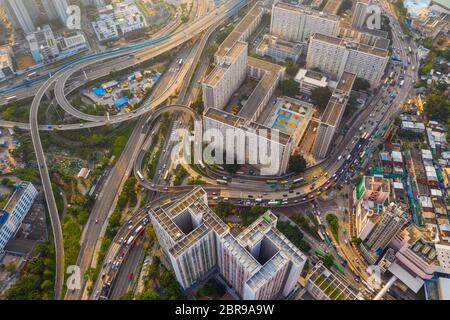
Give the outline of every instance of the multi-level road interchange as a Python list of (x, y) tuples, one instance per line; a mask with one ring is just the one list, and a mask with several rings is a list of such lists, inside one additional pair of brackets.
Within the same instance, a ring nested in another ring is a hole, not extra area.
[[(245, 1), (228, 1), (223, 5), (187, 25), (183, 30), (145, 43), (115, 50), (106, 54), (98, 54), (63, 68), (51, 76), (39, 89), (31, 105), (30, 124), (20, 124), (12, 122), (2, 122), (2, 126), (18, 126), (24, 129), (30, 129), (52, 225), (56, 251), (57, 269), (55, 283), (55, 296), (59, 298), (62, 291), (64, 275), (64, 256), (62, 232), (44, 153), (39, 135), (39, 130), (50, 130), (48, 126), (39, 126), (37, 120), (40, 103), (48, 91), (54, 88), (55, 99), (65, 111), (75, 117), (89, 122), (57, 126), (59, 130), (72, 130), (102, 126), (109, 123), (118, 123), (136, 118), (154, 110), (181, 87), (181, 81), (187, 74), (196, 59), (194, 54), (189, 57), (173, 79), (161, 94), (145, 102), (135, 113), (115, 116), (96, 116), (83, 113), (71, 106), (66, 97), (67, 93), (83, 83), (82, 79), (68, 88), (66, 84), (74, 74), (95, 64), (104, 63), (115, 59), (114, 67), (120, 71), (120, 61), (125, 69), (131, 60), (136, 64), (166, 52), (194, 38), (210, 28), (218, 26), (228, 16), (244, 5)], [(352, 150), (348, 150), (354, 135), (358, 132), (358, 128), (365, 123), (370, 114), (375, 113), (372, 126), (368, 125), (366, 131), (371, 135), (385, 122), (390, 120), (392, 115), (398, 111), (398, 106), (409, 94), (415, 74), (412, 70), (408, 68), (403, 88), (397, 88), (398, 93), (395, 99), (390, 100), (385, 88), (381, 88), (373, 98), (371, 103), (357, 118), (341, 143), (335, 149), (332, 156), (318, 166), (310, 169), (303, 175), (308, 179), (320, 172), (328, 172), (329, 177), (321, 176), (315, 183), (315, 187), (310, 183), (295, 188), (293, 193), (285, 195), (286, 191), (281, 190), (275, 191), (268, 188), (264, 181), (245, 176), (233, 180), (226, 186), (207, 186), (206, 189), (217, 190), (231, 199), (246, 199), (250, 196), (255, 197), (264, 192), (266, 200), (285, 198), (289, 198), (289, 205), (294, 205), (314, 199), (319, 191), (329, 188), (339, 181), (360, 151), (365, 149), (372, 141), (371, 139), (359, 140)], [(158, 109), (151, 117), (149, 124), (143, 130), (140, 144), (144, 143), (145, 139), (159, 114), (168, 111), (185, 111), (196, 117), (187, 106), (171, 106)], [(156, 191), (169, 193), (181, 191), (190, 187), (173, 188), (157, 185), (145, 180), (139, 179), (143, 186)], [(393, 41), (395, 47), (400, 48), (402, 57), (406, 60), (406, 47), (413, 44), (406, 44), (396, 35), (400, 33), (398, 24), (394, 24)], [(143, 157), (139, 155), (133, 169), (136, 175)], [(220, 173), (206, 170), (205, 175), (220, 178)], [(347, 151), (351, 156), (349, 160), (344, 157), (338, 162), (337, 157)], [(76, 298), (82, 297), (77, 293)]]

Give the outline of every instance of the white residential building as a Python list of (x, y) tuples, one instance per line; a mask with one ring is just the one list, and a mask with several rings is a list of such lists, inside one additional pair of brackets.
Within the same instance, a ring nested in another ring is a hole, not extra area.
[(321, 117), (321, 121), (318, 128), (314, 143), (312, 152), (316, 159), (321, 159), (326, 157), (333, 141), (336, 130), (338, 129), (346, 107), (356, 76), (355, 74), (344, 72), (341, 77)]
[(171, 263), (178, 281), (186, 289), (218, 272), (231, 288), (242, 298), (248, 300), (266, 300), (286, 297), (294, 288), (306, 261), (304, 254), (276, 229), (277, 218), (272, 212), (268, 211), (236, 237), (231, 234), (228, 226), (208, 207), (207, 194), (201, 187), (198, 187), (182, 198), (175, 204), (166, 209), (160, 207), (151, 210), (149, 214), (157, 236), (164, 253)]
[(266, 33), (256, 49), (256, 54), (263, 56), (268, 56), (273, 58), (277, 61), (284, 61), (289, 59), (296, 63), (301, 54), (303, 49), (303, 45), (299, 43), (295, 43), (283, 40), (275, 36), (270, 35)]
[(104, 18), (99, 20), (92, 22), (92, 25), (95, 33), (97, 37), (100, 42), (105, 41), (117, 39), (119, 35), (118, 29), (115, 23), (114, 19), (110, 19)]
[(218, 64), (208, 76), (202, 85), (203, 91), (203, 100), (206, 108), (210, 108), (223, 109), (226, 105), (232, 95), (239, 87), (245, 79), (247, 64), (247, 53), (248, 47), (247, 43), (239, 41), (234, 44), (224, 56), (222, 56)]
[(301, 41), (302, 42), (308, 40), (312, 34), (319, 33), (331, 36), (336, 36), (338, 31), (339, 20), (338, 16), (326, 14), (312, 10), (306, 7), (288, 4), (283, 2), (278, 2), (272, 6), (272, 16), (270, 29), (270, 33), (272, 34), (293, 42)]
[(364, 25), (366, 21), (368, 14), (368, 8), (370, 4), (370, 0), (357, 0), (355, 6), (354, 5), (354, 10), (352, 14), (352, 26), (358, 28), (362, 28)]
[(6, 11), (6, 13), (13, 26), (17, 29), (21, 28), (25, 34), (31, 34), (35, 29), (34, 20), (38, 12), (36, 4), (34, 1), (12, 0), (0, 0), (0, 4), (2, 4)]
[(373, 86), (378, 85), (384, 72), (389, 59), (389, 51), (370, 46), (316, 33), (311, 38), (308, 49), (306, 68), (310, 69), (317, 68), (333, 77), (337, 79), (345, 72), (350, 72), (356, 74), (356, 76), (367, 80)]
[(26, 37), (30, 47), (30, 50), (34, 60), (38, 63), (51, 61), (57, 58), (60, 52), (58, 47), (57, 42), (52, 30), (49, 25), (46, 25), (41, 28), (38, 28), (35, 32), (30, 34)]
[(23, 182), (16, 186), (14, 191), (4, 208), (0, 212), (0, 253), (4, 251), (5, 247), (10, 239), (14, 236), (32, 205), (37, 194), (37, 191), (31, 182)]
[(318, 72), (305, 69), (299, 69), (299, 70), (294, 79), (299, 84), (299, 88), (300, 92), (310, 95), (312, 91), (317, 88), (324, 88), (328, 86), (328, 80), (326, 76)]
[(42, 0), (42, 3), (46, 12), (48, 17), (52, 20), (59, 19), (62, 24), (66, 25), (68, 17), (67, 10), (69, 5), (67, 0)]
[(15, 72), (12, 60), (12, 54), (11, 49), (10, 47), (5, 45), (6, 46), (0, 46), (0, 81), (2, 81), (14, 75)]
[(147, 27), (147, 23), (143, 15), (135, 4), (127, 2), (118, 4), (115, 8), (111, 5), (106, 6), (100, 10), (98, 19), (92, 23), (94, 30), (99, 41), (106, 41), (116, 39), (122, 35), (141, 30)]

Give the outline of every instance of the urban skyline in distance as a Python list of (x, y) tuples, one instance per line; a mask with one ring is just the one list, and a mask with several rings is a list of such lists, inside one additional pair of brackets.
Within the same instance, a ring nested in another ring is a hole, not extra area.
[[(166, 310), (175, 316), (260, 315), (270, 316), (287, 312), (275, 301), (316, 300), (450, 300), (450, 217), (448, 191), (450, 187), (450, 147), (447, 139), (450, 128), (450, 51), (449, 44), (450, 8), (444, 1), (380, 0), (161, 0), (0, 0), (0, 269), (0, 300), (176, 300)], [(215, 307), (200, 306), (195, 300), (209, 300)], [(254, 301), (250, 306), (239, 301)]]

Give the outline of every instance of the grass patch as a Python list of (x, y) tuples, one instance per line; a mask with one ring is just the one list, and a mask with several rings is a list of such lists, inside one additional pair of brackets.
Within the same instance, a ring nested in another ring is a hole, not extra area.
[(339, 243), (339, 238), (338, 234), (339, 230), (339, 222), (337, 216), (333, 214), (327, 214), (326, 219), (328, 225), (331, 231), (336, 242)]

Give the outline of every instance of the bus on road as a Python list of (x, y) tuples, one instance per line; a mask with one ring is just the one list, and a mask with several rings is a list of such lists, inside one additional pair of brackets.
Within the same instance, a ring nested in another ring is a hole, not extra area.
[(164, 177), (165, 182), (168, 178), (169, 174), (169, 170), (166, 170)]
[(16, 100), (17, 98), (18, 97), (14, 95), (14, 96), (7, 97), (6, 100), (7, 102), (11, 102)]
[(138, 234), (143, 230), (143, 226), (141, 225), (136, 229), (135, 233)]
[(294, 185), (295, 184), (297, 183), (301, 183), (305, 182), (305, 179), (301, 177), (302, 178), (300, 178), (293, 180)]
[(141, 172), (139, 171), (136, 172), (140, 180), (143, 181), (144, 179), (144, 178)]
[(221, 179), (216, 179), (216, 181), (218, 184), (227, 185), (228, 183), (229, 182)]

